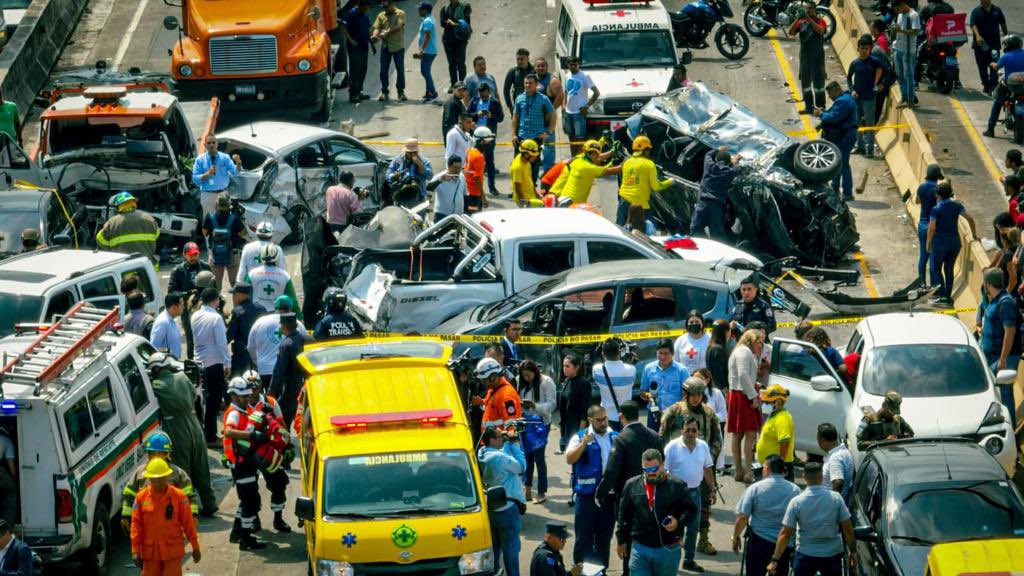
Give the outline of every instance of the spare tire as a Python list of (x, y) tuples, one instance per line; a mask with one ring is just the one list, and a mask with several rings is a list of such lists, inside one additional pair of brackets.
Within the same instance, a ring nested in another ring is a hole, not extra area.
[(806, 183), (829, 182), (838, 175), (842, 168), (842, 155), (837, 145), (822, 139), (818, 139), (802, 143), (796, 148), (793, 158), (794, 175)]

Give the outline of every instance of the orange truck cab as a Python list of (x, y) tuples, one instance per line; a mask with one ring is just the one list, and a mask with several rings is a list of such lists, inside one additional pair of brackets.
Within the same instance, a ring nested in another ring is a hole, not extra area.
[(171, 71), (178, 95), (184, 100), (208, 99), (215, 96), (228, 108), (271, 108), (310, 111), (318, 122), (328, 120), (333, 101), (333, 48), (329, 35), (338, 25), (336, 0), (247, 0), (240, 2), (224, 0), (164, 0), (166, 4), (181, 7), (181, 23), (172, 15), (163, 20), (166, 29), (178, 31), (179, 38), (171, 51)]

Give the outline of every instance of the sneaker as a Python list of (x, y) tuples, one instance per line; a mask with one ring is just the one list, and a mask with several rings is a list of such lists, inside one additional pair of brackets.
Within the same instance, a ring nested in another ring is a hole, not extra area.
[(708, 555), (717, 555), (717, 550), (710, 542), (710, 541), (705, 539), (700, 541), (697, 546), (697, 551), (703, 554)]
[(704, 568), (692, 560), (687, 560), (689, 561), (684, 561), (682, 566), (684, 570), (696, 573), (704, 573)]
[(381, 91), (378, 97), (378, 101), (383, 102), (389, 101), (389, 97), (387, 92)]
[(398, 95), (398, 100), (401, 101), (407, 101), (408, 99), (404, 92), (399, 90)]
[(359, 99), (362, 101), (370, 100), (371, 98), (371, 96), (362, 93), (358, 95)]
[(533, 503), (536, 504), (540, 504), (546, 501), (546, 494), (538, 494), (536, 498), (533, 499)]
[(993, 138), (995, 137), (994, 130), (995, 129), (986, 129), (982, 134), (982, 135), (988, 137)]

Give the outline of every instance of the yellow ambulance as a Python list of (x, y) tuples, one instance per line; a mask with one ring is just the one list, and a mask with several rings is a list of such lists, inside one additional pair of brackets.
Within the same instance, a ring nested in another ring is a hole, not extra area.
[[(311, 576), (420, 573), (452, 575), (493, 574), (493, 559), (485, 493), (475, 456), (467, 417), (448, 363), (452, 349), (439, 340), (403, 337), (312, 344), (299, 359), (308, 373), (298, 434), (301, 455), (302, 495), (296, 502), (296, 515), (304, 521)], [(503, 488), (491, 488), (492, 505), (503, 497)]]
[(928, 555), (925, 576), (1016, 576), (1024, 574), (1024, 538), (977, 540), (945, 543), (934, 545)]

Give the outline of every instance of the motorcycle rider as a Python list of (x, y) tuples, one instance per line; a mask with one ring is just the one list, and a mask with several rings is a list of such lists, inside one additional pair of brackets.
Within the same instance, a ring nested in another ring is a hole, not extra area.
[[(1014, 34), (1009, 34), (1002, 39), (1003, 54), (998, 61), (990, 64), (991, 69), (998, 71), (1002, 68), (1003, 76), (993, 94), (993, 102), (988, 122), (988, 126), (983, 136), (994, 137), (994, 131), (995, 125), (998, 121), (1000, 112), (1011, 95), (1010, 89), (1006, 85), (1011, 74), (1024, 72), (1024, 43), (1020, 37)], [(1013, 114), (1015, 110), (1011, 109), (1006, 113)]]

